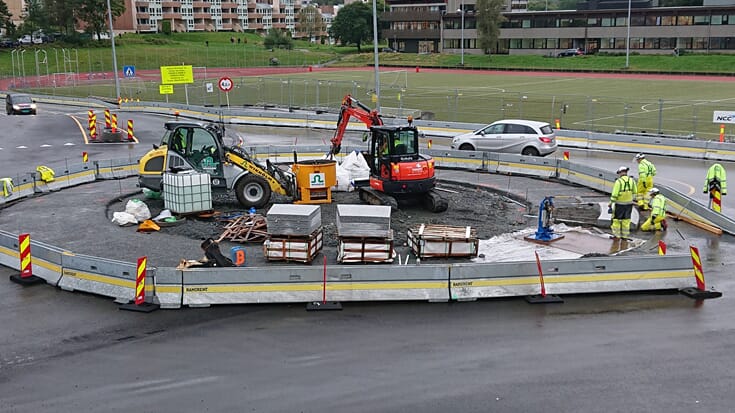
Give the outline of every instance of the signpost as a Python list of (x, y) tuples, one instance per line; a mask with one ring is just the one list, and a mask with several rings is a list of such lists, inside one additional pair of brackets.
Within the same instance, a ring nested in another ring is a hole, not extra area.
[(218, 87), (219, 87), (221, 91), (225, 92), (226, 96), (227, 105), (228, 109), (230, 108), (229, 97), (229, 91), (231, 91), (233, 87), (233, 80), (228, 77), (223, 77), (219, 79), (218, 83)]
[(161, 83), (165, 85), (184, 84), (185, 86), (186, 100), (186, 104), (189, 105), (188, 92), (187, 84), (194, 82), (193, 73), (193, 67), (190, 65), (183, 65), (179, 66), (160, 66), (161, 74)]

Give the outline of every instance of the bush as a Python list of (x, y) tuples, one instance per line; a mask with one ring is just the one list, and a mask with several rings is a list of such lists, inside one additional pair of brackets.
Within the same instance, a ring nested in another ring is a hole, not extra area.
[(161, 29), (162, 33), (169, 35), (172, 33), (172, 29), (171, 22), (168, 20), (162, 20), (161, 23), (162, 24)]

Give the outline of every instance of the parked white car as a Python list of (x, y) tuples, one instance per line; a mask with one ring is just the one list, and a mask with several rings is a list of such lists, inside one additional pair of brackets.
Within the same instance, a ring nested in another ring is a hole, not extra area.
[(472, 132), (459, 135), (454, 137), (451, 144), (452, 149), (475, 151), (484, 151), (510, 153), (534, 156), (545, 156), (554, 152), (557, 148), (555, 132), (548, 123), (528, 120), (509, 119), (497, 121)]
[(24, 35), (18, 39), (18, 42), (22, 45), (29, 45), (33, 43), (32, 37), (29, 35)]

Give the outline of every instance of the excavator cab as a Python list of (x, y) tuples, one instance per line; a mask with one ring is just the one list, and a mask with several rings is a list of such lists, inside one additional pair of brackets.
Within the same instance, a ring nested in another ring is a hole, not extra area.
[(396, 175), (399, 171), (395, 168), (391, 167), (391, 163), (396, 163), (415, 160), (419, 159), (418, 144), (418, 133), (416, 129), (412, 127), (373, 127), (371, 131), (372, 137), (369, 147), (369, 153), (364, 155), (371, 168), (371, 175), (378, 176), (384, 180), (399, 179)]
[(141, 186), (160, 191), (162, 173), (166, 170), (186, 170), (191, 169), (211, 175), (213, 188), (222, 187), (226, 185), (223, 172), (224, 152), (222, 145), (221, 129), (195, 122), (170, 121), (164, 124), (165, 130), (159, 147), (155, 148), (141, 158), (139, 166), (139, 181)]

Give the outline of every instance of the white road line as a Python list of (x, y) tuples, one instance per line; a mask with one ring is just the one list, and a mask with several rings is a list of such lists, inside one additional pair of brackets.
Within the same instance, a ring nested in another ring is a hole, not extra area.
[(137, 393), (139, 394), (144, 393), (159, 392), (179, 388), (191, 386), (200, 385), (206, 383), (210, 383), (219, 380), (219, 376), (210, 376), (206, 377), (197, 378), (183, 381), (177, 381), (172, 383), (166, 384), (162, 384), (132, 391), (132, 393)]
[(16, 149), (29, 149), (25, 146), (21, 145), (21, 146), (16, 147)]
[(42, 148), (48, 148), (53, 146), (46, 144), (39, 146)]

